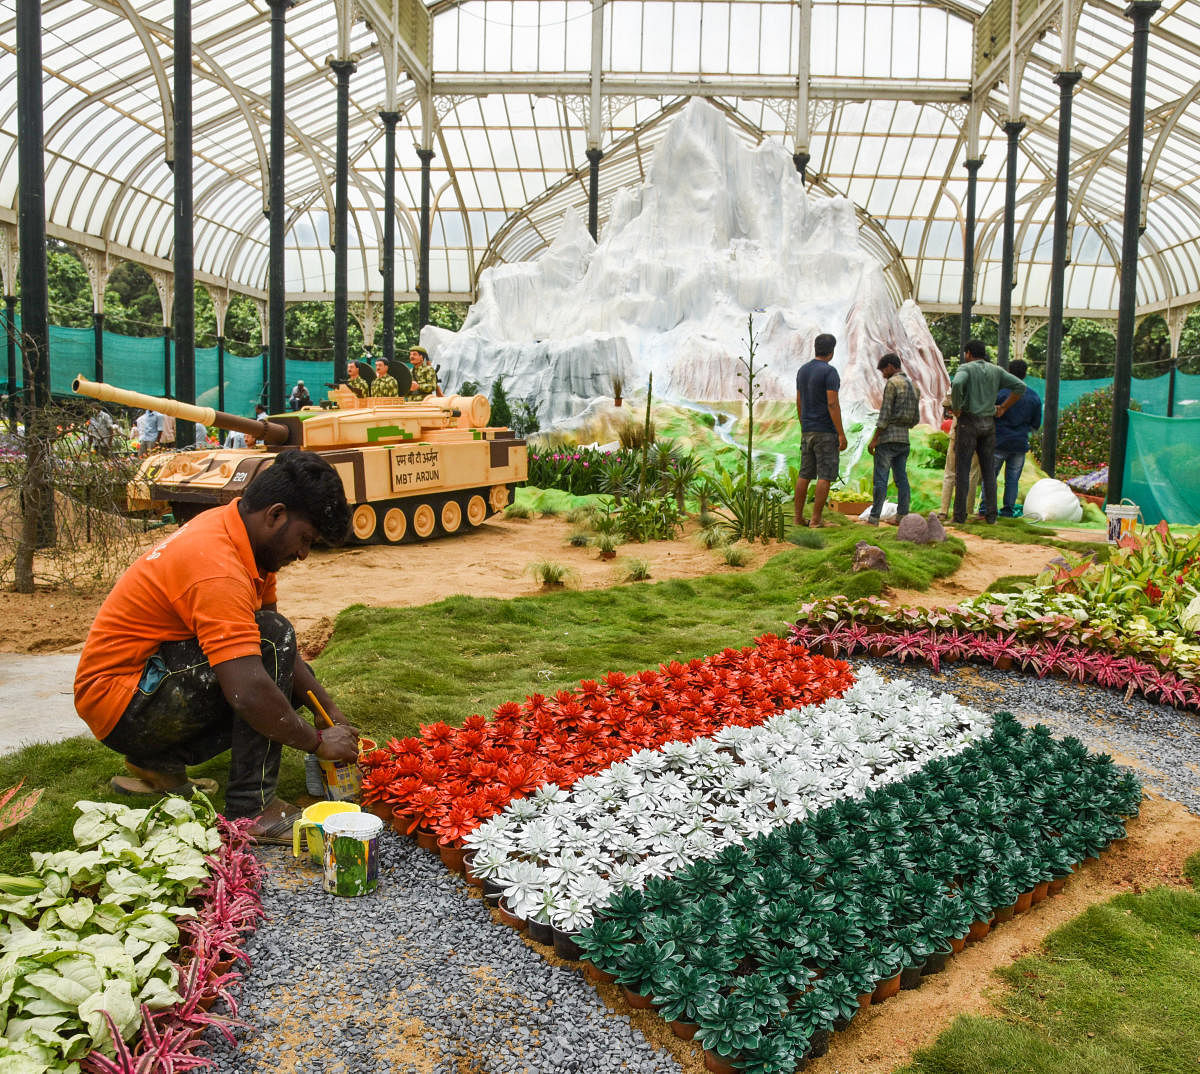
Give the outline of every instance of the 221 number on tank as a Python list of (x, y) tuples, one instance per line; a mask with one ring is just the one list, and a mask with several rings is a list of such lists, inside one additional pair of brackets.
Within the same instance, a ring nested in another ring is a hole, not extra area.
[(414, 402), (384, 397), (360, 399), (342, 385), (331, 391), (325, 405), (258, 420), (117, 388), (78, 376), (72, 386), (76, 392), (107, 402), (157, 411), (184, 420), (251, 434), (261, 448), (185, 450), (148, 456), (127, 491), (130, 510), (151, 510), (154, 503), (167, 503), (180, 523), (205, 509), (234, 500), (261, 469), (270, 466), (279, 452), (300, 447), (321, 454), (338, 472), (353, 510), (349, 543), (397, 543), (459, 533), (478, 526), (511, 503), (514, 490), (528, 475), (527, 445), (508, 428), (489, 426), (490, 405), (485, 395), (430, 397)]

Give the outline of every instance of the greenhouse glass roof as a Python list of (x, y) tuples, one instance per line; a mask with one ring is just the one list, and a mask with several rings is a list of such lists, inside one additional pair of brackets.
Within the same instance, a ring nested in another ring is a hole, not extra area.
[[(957, 308), (961, 300), (964, 219), (972, 125), (978, 126), (977, 311), (999, 307), (1007, 119), (1020, 117), (1013, 311), (1035, 323), (1048, 304), (1059, 99), (1055, 76), (1064, 66), (1082, 71), (1073, 106), (1066, 313), (1109, 316), (1118, 304), (1132, 42), (1131, 21), (1117, 4), (1013, 1), (800, 0), (442, 0), (417, 11), (418, 0), (359, 0), (338, 39), (343, 0), (303, 0), (287, 11), (287, 298), (331, 297), (336, 82), (327, 59), (351, 54), (349, 281), (351, 298), (379, 298), (384, 174), (382, 109), (398, 110), (396, 291), (411, 299), (417, 285), (421, 143), (433, 148), (430, 289), (433, 299), (471, 299), (483, 267), (536, 256), (553, 239), (566, 209), (586, 214), (589, 145), (599, 145), (600, 235), (615, 191), (641, 181), (668, 119), (691, 97), (701, 95), (726, 112), (750, 144), (768, 138), (807, 152), (814, 192), (845, 194), (858, 208), (863, 244), (880, 258), (896, 298), (913, 297), (928, 311)], [(45, 0), (43, 10), (46, 202), (50, 233), (110, 261), (123, 257), (169, 273), (172, 237), (171, 110), (172, 0)], [(193, 0), (196, 279), (211, 287), (265, 297), (268, 265), (269, 7), (265, 0)], [(1139, 312), (1200, 303), (1200, 0), (1159, 7), (1151, 20)], [(17, 202), (15, 0), (0, 0), (0, 226), (7, 241), (0, 273), (11, 275)]]

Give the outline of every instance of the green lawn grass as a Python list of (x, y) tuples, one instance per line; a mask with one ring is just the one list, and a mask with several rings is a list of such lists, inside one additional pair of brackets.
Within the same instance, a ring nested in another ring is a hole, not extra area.
[[(632, 671), (674, 659), (687, 659), (750, 643), (758, 634), (786, 631), (803, 600), (840, 593), (855, 597), (880, 593), (886, 578), (877, 572), (850, 573), (851, 556), (864, 529), (837, 519), (834, 528), (790, 532), (798, 546), (774, 555), (761, 569), (692, 579), (636, 583), (603, 590), (567, 590), (508, 600), (457, 596), (422, 607), (391, 609), (352, 606), (339, 615), (332, 641), (314, 664), (318, 676), (364, 733), (379, 740), (415, 733), (421, 724), (442, 720), (457, 725), (473, 712), (489, 714), (500, 703), (538, 692), (547, 694), (612, 670)], [(120, 769), (120, 757), (89, 737), (33, 747), (0, 758), (0, 789), (26, 776), (28, 786), (46, 786), (44, 800), (11, 840), (0, 844), (0, 873), (24, 871), (29, 850), (53, 850), (69, 845), (76, 799), (110, 799), (108, 779)], [(954, 537), (938, 547), (900, 544), (886, 527), (868, 535), (886, 551), (891, 567), (887, 582), (897, 587), (922, 589), (957, 568), (965, 547)], [(289, 798), (303, 792), (302, 757), (285, 749), (280, 792)], [(224, 781), (227, 761), (223, 756), (192, 772)]]
[[(930, 1048), (922, 1050), (899, 1074), (1184, 1074), (1200, 1066), (1200, 893), (1162, 886), (1142, 894), (1120, 896), (1091, 908), (1049, 935), (1040, 953), (1024, 958), (998, 971), (1010, 987), (1001, 1000), (1002, 1017), (960, 1016)], [(1200, 877), (1200, 857), (1191, 858), (1185, 871), (1194, 884)]]

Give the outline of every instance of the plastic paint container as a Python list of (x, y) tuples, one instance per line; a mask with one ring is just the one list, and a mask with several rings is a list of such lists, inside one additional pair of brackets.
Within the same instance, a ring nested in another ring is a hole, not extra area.
[(1123, 500), (1121, 504), (1110, 504), (1105, 507), (1105, 513), (1108, 521), (1107, 540), (1109, 544), (1118, 544), (1122, 538), (1135, 534), (1136, 521), (1140, 515), (1140, 507), (1127, 500)]
[(323, 824), (324, 854), (323, 886), (327, 893), (349, 897), (365, 895), (375, 890), (378, 882), (378, 841), (384, 826), (382, 820), (370, 813), (349, 812), (333, 815)]
[(327, 795), (330, 800), (355, 802), (359, 799), (361, 791), (361, 772), (356, 762), (338, 762), (321, 760), (320, 764)]
[(293, 824), (293, 856), (299, 858), (301, 854), (301, 834), (307, 832), (307, 845), (311, 860), (318, 865), (322, 864), (324, 851), (323, 824), (331, 816), (342, 813), (360, 812), (360, 808), (356, 803), (327, 801), (314, 803), (303, 810), (301, 818)]

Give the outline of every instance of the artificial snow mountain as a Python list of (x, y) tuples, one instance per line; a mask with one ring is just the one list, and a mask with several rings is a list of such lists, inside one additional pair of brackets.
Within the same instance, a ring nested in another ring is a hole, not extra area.
[(769, 399), (795, 399), (795, 371), (812, 357), (815, 335), (831, 331), (839, 340), (833, 363), (842, 376), (842, 409), (850, 414), (878, 409), (884, 384), (875, 367), (881, 353), (895, 351), (922, 397), (922, 421), (939, 423), (948, 380), (943, 360), (914, 302), (895, 309), (878, 263), (859, 246), (854, 207), (847, 199), (808, 193), (788, 153), (774, 141), (748, 148), (722, 112), (699, 98), (690, 102), (668, 126), (643, 185), (618, 191), (602, 241), (594, 243), (577, 214), (568, 213), (552, 245), (535, 261), (499, 265), (480, 273), (478, 298), (458, 333), (427, 325), (420, 337), (449, 389), (471, 379), (486, 388), (501, 375), (510, 398), (534, 402), (543, 424), (568, 422), (600, 398), (612, 398), (614, 376), (630, 391), (644, 388), (652, 371), (656, 397), (686, 401), (731, 401), (739, 399), (738, 356), (746, 356), (747, 316), (753, 312), (760, 385)]

